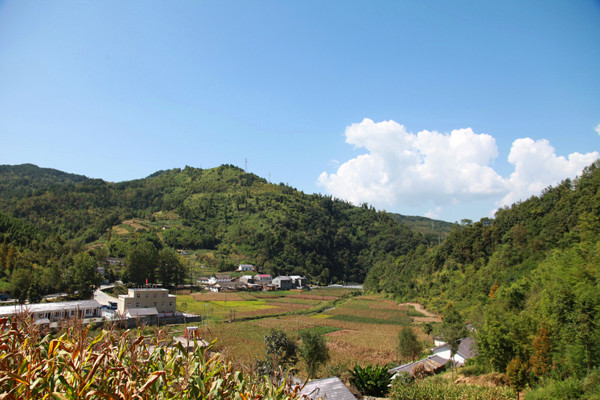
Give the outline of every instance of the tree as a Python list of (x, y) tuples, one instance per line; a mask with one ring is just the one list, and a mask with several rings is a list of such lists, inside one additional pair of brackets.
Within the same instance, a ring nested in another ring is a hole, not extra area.
[(154, 244), (148, 241), (142, 240), (132, 246), (126, 258), (126, 267), (124, 277), (126, 281), (134, 283), (138, 285), (142, 285), (147, 282), (154, 282), (154, 278), (155, 270), (158, 258), (158, 252)]
[(398, 351), (401, 357), (411, 359), (412, 362), (414, 362), (421, 352), (423, 348), (421, 344), (418, 340), (412, 328), (407, 326), (403, 328), (400, 332), (398, 339)]
[(32, 274), (30, 270), (26, 268), (17, 268), (12, 272), (11, 281), (11, 288), (12, 296), (18, 299), (20, 303), (23, 303), (27, 297), (28, 290), (31, 284), (32, 280)]
[(509, 383), (514, 390), (517, 394), (517, 400), (519, 399), (519, 393), (524, 389), (528, 382), (527, 369), (527, 363), (522, 363), (519, 357), (515, 357), (508, 364), (506, 373)]
[(164, 248), (158, 252), (158, 269), (157, 267), (158, 278), (163, 286), (170, 286), (171, 284), (178, 285), (184, 282), (185, 276), (185, 268), (175, 251), (169, 248)]
[(316, 332), (305, 331), (300, 334), (302, 341), (300, 348), (300, 355), (306, 364), (309, 377), (314, 377), (320, 366), (326, 363), (330, 357), (323, 335)]
[(551, 354), (551, 343), (548, 331), (545, 324), (542, 324), (538, 330), (533, 342), (533, 353), (529, 362), (533, 373), (537, 376), (546, 376), (550, 371), (552, 361)]
[(78, 293), (78, 297), (82, 299), (88, 299), (92, 297), (95, 290), (102, 282), (102, 278), (97, 270), (97, 262), (87, 253), (81, 253), (75, 256), (75, 257), (73, 266), (69, 269), (69, 278), (71, 290)]
[(35, 280), (33, 280), (27, 291), (27, 298), (30, 303), (40, 303), (43, 297), (40, 291), (38, 284)]
[(453, 372), (455, 371), (456, 367), (454, 361), (454, 357), (458, 349), (461, 340), (466, 336), (467, 332), (461, 314), (450, 304), (444, 314), (441, 329), (441, 335), (443, 339), (448, 345), (451, 351), (451, 362), (454, 367)]
[(284, 330), (271, 329), (269, 333), (264, 336), (266, 360), (270, 361), (271, 367), (272, 367), (271, 372), (275, 371), (279, 367), (286, 369), (293, 367), (298, 362), (298, 348), (296, 343), (293, 339), (289, 338)]

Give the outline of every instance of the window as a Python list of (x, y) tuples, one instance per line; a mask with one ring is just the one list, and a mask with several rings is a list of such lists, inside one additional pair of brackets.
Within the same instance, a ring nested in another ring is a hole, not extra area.
[(154, 307), (157, 307), (157, 302), (152, 303), (154, 304)]
[(137, 294), (136, 297), (139, 298), (140, 298), (140, 294)]
[(139, 302), (136, 302), (136, 308), (139, 308), (140, 304)]
[(154, 298), (158, 297), (157, 296), (156, 292), (154, 295)]

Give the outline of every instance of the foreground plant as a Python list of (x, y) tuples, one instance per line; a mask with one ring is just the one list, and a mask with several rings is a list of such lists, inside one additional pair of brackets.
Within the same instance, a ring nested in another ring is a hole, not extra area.
[(90, 399), (140, 400), (149, 399), (255, 399), (293, 400), (300, 398), (300, 386), (292, 386), (287, 383), (276, 385), (264, 377), (253, 376), (233, 369), (233, 365), (218, 354), (211, 355), (208, 349), (195, 344), (190, 352), (181, 343), (173, 344), (160, 330), (152, 337), (144, 337), (139, 331), (111, 329), (104, 330), (94, 337), (90, 337), (90, 330), (76, 323), (66, 327), (58, 337), (42, 331), (27, 318), (22, 318), (18, 321), (0, 320), (0, 399), (57, 399), (61, 400)]
[(391, 380), (392, 374), (389, 373), (387, 366), (375, 366), (369, 365), (363, 368), (357, 364), (350, 372), (352, 376), (351, 383), (364, 395), (382, 397), (387, 394)]

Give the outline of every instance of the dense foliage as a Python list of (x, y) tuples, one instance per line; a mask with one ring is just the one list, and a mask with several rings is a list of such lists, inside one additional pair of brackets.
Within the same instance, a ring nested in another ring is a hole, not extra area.
[(57, 336), (41, 331), (27, 319), (11, 322), (0, 318), (0, 397), (4, 399), (111, 399), (240, 399), (291, 400), (300, 398), (299, 386), (292, 387), (286, 384), (274, 385), (267, 378), (236, 371), (227, 360), (194, 343), (193, 351), (189, 351), (180, 344), (175, 345), (160, 332), (146, 338), (137, 331), (104, 330), (94, 337), (90, 335), (89, 329), (76, 324), (70, 326)]
[(512, 360), (514, 379), (524, 370), (528, 371), (527, 381), (532, 387), (546, 379), (583, 378), (600, 365), (600, 232), (600, 161), (585, 169), (580, 177), (546, 189), (542, 195), (497, 211), (494, 219), (484, 219), (475, 223), (466, 222), (452, 233), (441, 245), (430, 248), (422, 246), (388, 263), (378, 263), (370, 270), (366, 280), (367, 290), (388, 292), (400, 299), (420, 300), (441, 312), (451, 302), (477, 329), (479, 364), (491, 371), (505, 372)]
[[(144, 179), (118, 183), (112, 183), (28, 165), (0, 167), (0, 208), (12, 227), (10, 232), (0, 218), (0, 231), (9, 247), (16, 247), (12, 254), (20, 254), (33, 248), (32, 240), (51, 240), (77, 247), (73, 249), (60, 249), (53, 243), (53, 256), (23, 265), (11, 258), (11, 262), (31, 276), (34, 262), (43, 270), (48, 268), (47, 259), (54, 257), (63, 274), (68, 265), (60, 260), (67, 255), (71, 258), (85, 246), (92, 246), (98, 259), (110, 256), (128, 258), (124, 279), (133, 283), (155, 282), (179, 283), (187, 272), (178, 265), (159, 271), (156, 266), (172, 264), (173, 258), (161, 251), (166, 248), (199, 250), (209, 266), (228, 269), (242, 261), (260, 266), (262, 271), (276, 275), (293, 273), (307, 276), (313, 283), (362, 282), (372, 264), (388, 257), (399, 257), (417, 246), (437, 242), (437, 235), (426, 231), (427, 222), (420, 218), (413, 218), (424, 233), (417, 233), (384, 212), (379, 212), (366, 205), (355, 207), (346, 202), (322, 195), (306, 195), (284, 184), (275, 185), (230, 164), (206, 170), (189, 167), (158, 172)], [(5, 278), (10, 282), (12, 271)]]

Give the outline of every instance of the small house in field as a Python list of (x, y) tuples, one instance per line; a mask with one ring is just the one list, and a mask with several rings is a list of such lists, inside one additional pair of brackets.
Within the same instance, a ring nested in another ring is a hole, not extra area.
[[(458, 350), (454, 356), (454, 361), (457, 366), (463, 366), (467, 359), (474, 357), (476, 353), (475, 339), (471, 337), (466, 337), (461, 340), (459, 346)], [(451, 358), (451, 352), (449, 344), (443, 344), (432, 349), (433, 355), (448, 360)]]
[(206, 289), (215, 292), (230, 292), (242, 290), (246, 290), (248, 286), (244, 283), (239, 281), (232, 281), (228, 282), (222, 282), (210, 285), (206, 287)]
[(439, 371), (441, 371), (448, 362), (448, 360), (437, 356), (429, 356), (428, 358), (424, 359), (414, 362), (401, 365), (397, 367), (393, 368), (388, 371), (389, 373), (393, 374), (392, 380), (396, 378), (397, 374), (404, 372), (412, 376), (416, 370), (417, 367), (427, 374), (433, 374)]
[(258, 274), (254, 276), (254, 280), (255, 284), (262, 285), (267, 285), (271, 284), (272, 280), (271, 275), (265, 274)]
[(202, 285), (208, 285), (210, 281), (210, 277), (204, 276), (202, 276), (197, 278), (197, 284)]
[(255, 269), (255, 267), (253, 265), (249, 264), (240, 264), (238, 267), (238, 271), (254, 271)]
[(306, 287), (307, 285), (307, 278), (302, 276), (297, 275), (293, 275), (289, 278), (293, 281), (292, 282), (293, 287), (301, 289)]
[(278, 289), (283, 290), (288, 290), (293, 288), (293, 284), (291, 278), (288, 276), (278, 276), (272, 280), (272, 285), (276, 286)]
[(251, 275), (244, 275), (239, 278), (239, 281), (244, 283), (247, 284), (254, 284), (254, 277)]
[(225, 282), (229, 282), (233, 281), (233, 278), (228, 274), (215, 274), (209, 278), (209, 282), (208, 283), (212, 285), (219, 283)]

